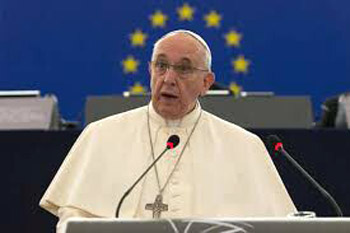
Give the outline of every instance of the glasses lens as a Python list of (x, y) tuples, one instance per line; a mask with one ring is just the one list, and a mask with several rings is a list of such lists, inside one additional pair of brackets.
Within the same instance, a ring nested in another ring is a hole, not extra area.
[(191, 66), (182, 64), (183, 65), (178, 65), (174, 66), (174, 68), (178, 74), (183, 75), (188, 75), (192, 73), (193, 72), (193, 68)]
[(187, 64), (171, 65), (167, 62), (163, 61), (154, 61), (156, 62), (152, 62), (152, 64), (155, 70), (158, 74), (164, 74), (168, 69), (172, 67), (177, 74), (183, 76), (190, 75), (194, 72), (194, 68), (190, 65)]
[(165, 62), (161, 61), (158, 61), (154, 63), (153, 62), (156, 72), (161, 73), (167, 72), (165, 71), (169, 68), (169, 64)]

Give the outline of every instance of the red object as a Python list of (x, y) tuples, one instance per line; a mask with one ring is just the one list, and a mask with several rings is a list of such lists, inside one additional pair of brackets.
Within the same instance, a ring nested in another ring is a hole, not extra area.
[(169, 142), (167, 142), (167, 147), (171, 149), (173, 149), (173, 143)]
[(283, 148), (283, 144), (280, 142), (279, 142), (275, 144), (275, 149), (274, 147), (275, 151), (278, 151)]

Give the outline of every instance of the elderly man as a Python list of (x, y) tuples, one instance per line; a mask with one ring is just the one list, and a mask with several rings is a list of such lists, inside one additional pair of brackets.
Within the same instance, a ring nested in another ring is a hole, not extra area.
[(225, 217), (284, 216), (296, 210), (261, 140), (255, 135), (233, 124), (223, 120), (203, 110), (198, 101), (198, 97), (204, 95), (216, 78), (211, 70), (211, 53), (205, 41), (198, 35), (190, 31), (180, 30), (168, 33), (155, 43), (152, 58), (149, 67), (151, 78), (152, 99), (150, 105), (106, 118), (91, 124), (85, 129), (72, 148), (40, 203), (42, 207), (59, 217), (59, 225), (71, 216), (96, 217), (113, 217), (119, 201), (124, 193), (163, 150), (170, 135), (177, 134), (180, 138), (180, 145), (167, 152), (157, 164), (135, 188), (125, 200), (120, 212), (121, 217), (153, 218), (154, 214), (150, 206), (159, 198), (168, 206), (158, 213), (162, 218), (181, 217)]

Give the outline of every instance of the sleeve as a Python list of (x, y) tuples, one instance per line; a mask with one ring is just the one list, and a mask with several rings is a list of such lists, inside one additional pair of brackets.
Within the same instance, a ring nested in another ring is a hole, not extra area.
[(54, 215), (58, 216), (58, 209), (61, 207), (67, 206), (69, 202), (71, 194), (74, 189), (75, 185), (83, 170), (81, 169), (82, 165), (86, 160), (86, 154), (85, 150), (89, 147), (89, 140), (91, 136), (91, 127), (89, 124), (80, 135), (72, 147), (69, 152), (44, 195), (40, 201), (39, 205)]
[(258, 156), (256, 158), (258, 163), (262, 165), (262, 167), (257, 169), (258, 173), (257, 173), (261, 180), (259, 189), (261, 190), (261, 194), (264, 194), (265, 199), (269, 202), (272, 216), (286, 216), (297, 211), (295, 206), (281, 178), (274, 164), (270, 155), (261, 139), (256, 135), (254, 142), (256, 151)]

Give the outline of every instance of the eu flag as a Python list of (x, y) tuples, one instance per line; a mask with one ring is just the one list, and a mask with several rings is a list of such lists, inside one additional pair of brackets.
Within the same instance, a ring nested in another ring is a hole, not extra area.
[(249, 91), (272, 91), (279, 95), (311, 95), (317, 115), (321, 102), (327, 97), (349, 90), (350, 84), (350, 30), (349, 1), (315, 0), (306, 1), (302, 0), (286, 1), (271, 0), (263, 1), (256, 0), (246, 1), (161, 1), (113, 0), (90, 1), (74, 0), (48, 1), (2, 0), (0, 11), (0, 89), (39, 89), (46, 93), (54, 93), (58, 96), (63, 117), (71, 119), (76, 118), (82, 110), (87, 95), (100, 95), (121, 94), (124, 90), (139, 93), (149, 90), (148, 62), (151, 56), (153, 44), (160, 36), (172, 30), (181, 28), (195, 31), (205, 39), (211, 48), (213, 56), (213, 68), (218, 81), (237, 93), (242, 90)]

